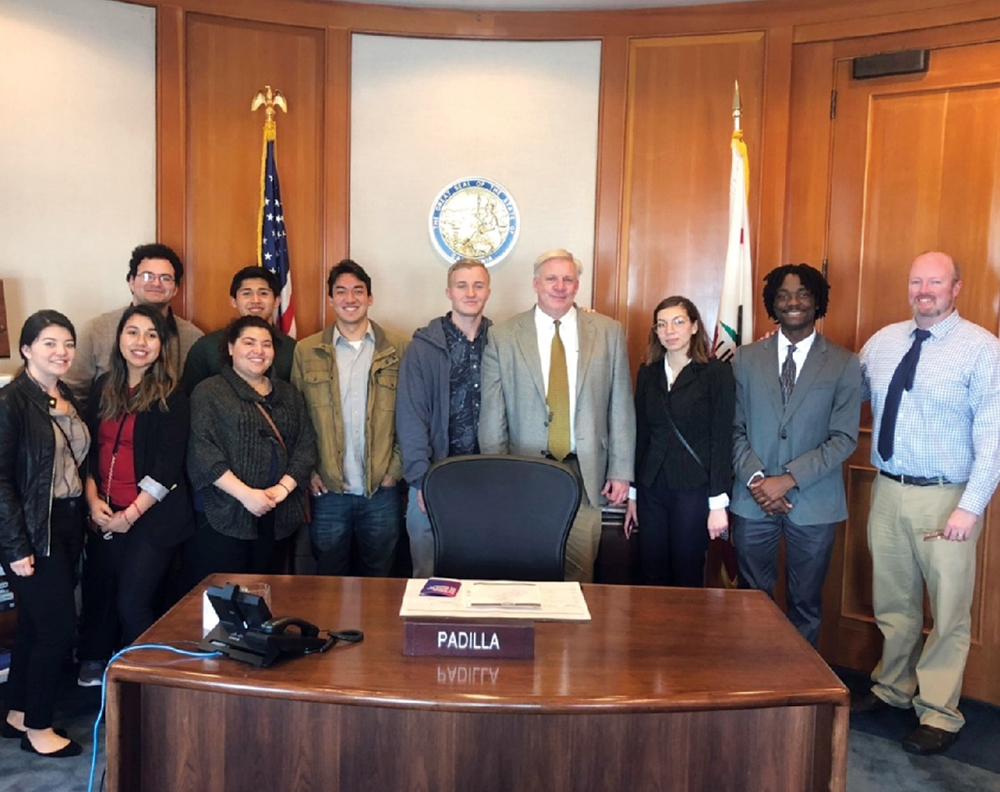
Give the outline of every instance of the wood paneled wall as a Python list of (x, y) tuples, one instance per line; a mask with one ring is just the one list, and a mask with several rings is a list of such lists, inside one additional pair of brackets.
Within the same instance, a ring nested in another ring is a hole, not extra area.
[[(751, 163), (760, 162), (765, 38), (763, 31), (730, 34), (642, 39), (630, 42), (626, 138), (625, 197), (622, 218), (622, 247), (617, 266), (628, 274), (627, 302), (620, 314), (628, 318), (627, 335), (630, 360), (635, 368), (643, 357), (655, 305), (671, 294), (688, 296), (699, 308), (707, 328), (714, 328), (726, 256), (731, 159), (730, 142), (733, 129), (732, 98), (734, 80), (739, 80), (743, 112), (741, 121)], [(752, 178), (751, 206), (759, 206), (759, 180)]]
[[(599, 39), (602, 49), (593, 305), (626, 323), (633, 367), (640, 357), (654, 304), (669, 293), (685, 293), (699, 303), (710, 326), (715, 317), (724, 255), (733, 79), (740, 80), (751, 169), (751, 228), (756, 277), (787, 260), (826, 266), (833, 288), (825, 333), (856, 350), (872, 330), (906, 313), (901, 278), (913, 253), (924, 247), (952, 246), (969, 267), (961, 303), (975, 320), (996, 331), (1000, 320), (1000, 212), (982, 196), (973, 215), (961, 208), (964, 194), (996, 195), (997, 173), (994, 88), (959, 89), (945, 79), (940, 91), (913, 92), (904, 86), (879, 96), (874, 117), (848, 96), (860, 88), (846, 76), (851, 57), (914, 46), (944, 50), (1000, 41), (999, 0), (820, 0), (804, 4), (791, 0), (617, 12), (490, 12), (423, 10), (303, 0), (136, 0), (158, 7), (159, 237), (184, 251), (191, 272), (180, 307), (206, 328), (220, 325), (230, 314), (225, 287), (234, 268), (253, 259), (252, 240), (240, 231), (256, 217), (260, 120), (247, 112), (252, 93), (268, 81), (295, 95), (295, 113), (278, 117), (282, 187), (294, 210), (288, 221), (301, 334), (324, 325), (323, 274), (331, 262), (349, 253), (350, 40), (353, 32), (408, 36), (533, 40)], [(823, 650), (829, 659), (868, 670), (880, 645), (870, 612), (870, 561), (863, 536), (871, 471), (866, 433), (847, 472), (851, 515), (841, 532), (828, 584)], [(1000, 594), (1000, 581), (981, 572), (966, 693), (1000, 703), (1000, 679), (987, 670), (1000, 662), (1000, 617), (982, 606)], [(972, 131), (960, 162), (934, 159), (934, 148), (955, 129)], [(1000, 545), (990, 516), (981, 547), (982, 568), (1000, 563)], [(950, 221), (922, 222), (929, 172), (943, 197), (935, 211)], [(880, 229), (875, 217), (910, 218), (913, 233)], [(849, 123), (831, 120), (831, 93), (836, 90)], [(759, 336), (772, 326), (758, 303), (754, 325)], [(989, 68), (1000, 59), (984, 48), (970, 57)], [(913, 113), (940, 123), (915, 135)], [(872, 173), (900, 174), (912, 160), (908, 178), (871, 181)], [(885, 197), (906, 193), (911, 204), (885, 204)], [(873, 127), (882, 140), (869, 145)]]

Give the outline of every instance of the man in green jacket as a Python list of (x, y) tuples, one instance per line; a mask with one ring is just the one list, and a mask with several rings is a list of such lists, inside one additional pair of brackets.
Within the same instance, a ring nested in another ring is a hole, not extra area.
[[(400, 530), (401, 502), (397, 484), (402, 474), (402, 460), (395, 432), (395, 405), (399, 366), (407, 342), (400, 337), (389, 334), (367, 317), (373, 301), (370, 277), (360, 265), (346, 258), (331, 269), (327, 282), (329, 296), (336, 318), (335, 324), (297, 343), (293, 359), (292, 382), (302, 392), (316, 433), (319, 461), (311, 480), (312, 506), (311, 540), (319, 574), (344, 575), (354, 572), (368, 576), (387, 576), (391, 571)], [(361, 569), (349, 570), (351, 538), (356, 537)]]
[[(230, 289), (231, 303), (240, 317), (254, 315), (272, 321), (279, 290), (276, 276), (264, 267), (249, 266), (241, 269), (233, 277)], [(201, 381), (221, 372), (225, 359), (222, 351), (227, 327), (224, 327), (201, 338), (191, 347), (186, 359), (181, 383), (189, 396)], [(272, 367), (272, 375), (285, 381), (290, 379), (295, 340), (275, 327), (274, 361)]]

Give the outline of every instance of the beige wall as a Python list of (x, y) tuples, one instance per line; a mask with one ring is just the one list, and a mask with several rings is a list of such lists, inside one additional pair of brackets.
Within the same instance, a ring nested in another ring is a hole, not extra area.
[(0, 277), (4, 280), (13, 358), (0, 361), (0, 374), (10, 373), (20, 363), (14, 348), (25, 316), (45, 307), (63, 311), (77, 324), (127, 301), (128, 293), (124, 278), (131, 248), (155, 237), (155, 10), (106, 0), (0, 0), (0, 87), (4, 117), (0, 127)]
[(357, 35), (352, 40), (351, 177), (351, 255), (373, 275), (373, 317), (399, 330), (411, 330), (449, 309), (443, 293), (447, 263), (433, 250), (428, 229), (429, 211), (438, 192), (461, 177), (494, 179), (508, 189), (517, 201), (522, 225), (517, 244), (506, 259), (491, 267), (492, 295), (487, 314), (501, 320), (532, 305), (531, 264), (542, 250), (563, 246), (576, 254), (586, 266), (579, 301), (590, 306), (595, 207), (600, 55), (600, 42), (508, 42), (437, 40)]

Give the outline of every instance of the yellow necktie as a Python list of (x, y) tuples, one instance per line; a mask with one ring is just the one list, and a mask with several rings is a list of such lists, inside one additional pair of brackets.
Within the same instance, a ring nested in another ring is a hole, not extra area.
[(555, 331), (551, 348), (549, 379), (547, 401), (549, 410), (548, 447), (549, 452), (556, 460), (561, 461), (571, 452), (569, 401), (569, 389), (566, 353), (559, 331), (560, 321), (555, 319)]

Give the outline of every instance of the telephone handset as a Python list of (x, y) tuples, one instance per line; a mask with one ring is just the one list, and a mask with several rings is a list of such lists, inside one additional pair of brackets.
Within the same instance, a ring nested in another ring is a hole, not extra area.
[(304, 637), (317, 637), (319, 634), (319, 628), (311, 623), (303, 619), (294, 617), (282, 617), (269, 620), (260, 625), (260, 631), (267, 634), (284, 634), (289, 626), (294, 626), (299, 628), (299, 633)]

